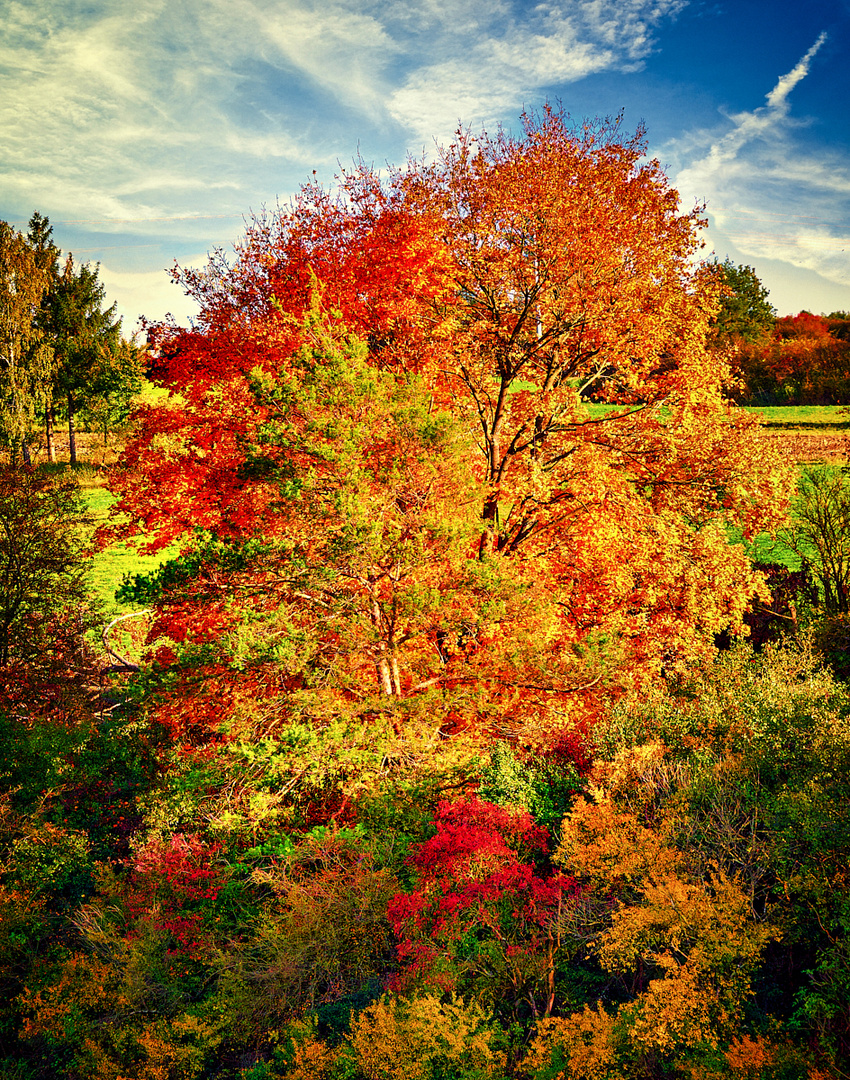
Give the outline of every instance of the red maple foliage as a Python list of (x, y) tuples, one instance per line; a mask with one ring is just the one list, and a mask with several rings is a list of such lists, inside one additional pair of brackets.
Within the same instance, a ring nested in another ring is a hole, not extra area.
[(407, 862), (416, 870), (416, 883), (412, 893), (395, 895), (389, 906), (390, 919), (399, 938), (398, 955), (404, 966), (396, 984), (400, 987), (422, 984), (455, 990), (465, 983), (484, 984), (493, 996), (505, 995), (514, 1009), (526, 1004), (534, 1015), (549, 1015), (554, 999), (555, 956), (561, 944), (561, 913), (570, 906), (577, 886), (570, 877), (541, 869), (547, 846), (547, 836), (527, 811), (506, 809), (472, 797), (438, 804), (433, 838), (414, 848)]

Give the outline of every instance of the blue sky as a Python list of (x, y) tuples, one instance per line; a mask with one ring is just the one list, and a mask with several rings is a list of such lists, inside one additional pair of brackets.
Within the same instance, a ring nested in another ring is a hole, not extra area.
[(104, 0), (0, 0), (0, 217), (23, 229), (34, 208), (49, 216), (60, 248), (101, 264), (101, 277), (132, 331), (138, 316), (190, 318), (194, 308), (164, 272), (173, 264), (201, 265), (210, 249), (237, 241), (250, 213), (285, 202), (314, 171), (326, 183), (359, 152), (367, 161), (396, 163), (450, 138), (459, 121), (474, 128), (516, 125), (520, 110), (559, 100), (575, 118), (623, 113), (627, 131), (645, 121), (650, 147), (680, 192), (684, 210), (705, 198), (709, 209), (708, 250), (756, 268), (780, 314), (850, 308), (850, 0), (543, 0)]

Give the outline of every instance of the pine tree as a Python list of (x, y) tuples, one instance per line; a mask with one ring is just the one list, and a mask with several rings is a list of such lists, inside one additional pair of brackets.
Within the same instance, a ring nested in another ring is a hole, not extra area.
[[(53, 289), (59, 278), (59, 268), (60, 250), (53, 241), (52, 236), (53, 231), (48, 219), (35, 210), (29, 222), (28, 241), (37, 263), (48, 276), (49, 286), (42, 298), (41, 306), (36, 321), (43, 335), (49, 335), (50, 313), (50, 302)], [(52, 464), (56, 459), (54, 435), (55, 413), (52, 391), (53, 371), (50, 372), (50, 392), (44, 405), (44, 424), (48, 459)], [(55, 356), (50, 358), (55, 364)]]
[(53, 393), (64, 401), (68, 424), (70, 461), (73, 466), (77, 463), (75, 418), (81, 402), (95, 388), (105, 360), (119, 355), (122, 349), (121, 320), (117, 317), (115, 304), (105, 310), (105, 288), (98, 278), (99, 265), (74, 264), (73, 256), (69, 255), (51, 293), (49, 303), (49, 324), (53, 338), (57, 361)]

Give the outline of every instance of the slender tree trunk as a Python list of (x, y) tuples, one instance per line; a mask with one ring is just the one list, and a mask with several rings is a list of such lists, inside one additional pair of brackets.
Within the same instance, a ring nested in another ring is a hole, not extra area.
[(26, 466), (31, 466), (32, 462), (28, 446), (25, 438), (22, 442), (22, 451), (23, 461)]
[(48, 461), (55, 464), (56, 458), (55, 444), (54, 437), (54, 411), (52, 406), (45, 407), (45, 429)]
[(487, 437), (488, 479), (490, 488), (483, 507), (482, 516), (484, 526), (479, 545), (479, 558), (482, 559), (496, 551), (497, 543), (499, 494), (499, 483), (502, 464), (501, 459), (501, 435), (502, 431), (504, 398), (507, 382), (503, 379), (491, 429)]
[[(393, 689), (392, 676), (390, 664), (385, 655), (381, 655), (376, 663), (376, 668), (381, 686), (384, 695), (390, 697), (394, 696)], [(385, 646), (381, 645), (382, 653)]]
[(378, 655), (375, 664), (378, 677), (383, 693), (389, 697), (401, 697), (401, 682), (398, 664), (394, 651), (391, 633), (388, 640), (385, 632), (385, 628), (379, 603), (373, 594), (370, 606), (370, 616), (372, 624), (379, 636)]
[(69, 459), (72, 466), (77, 465), (76, 442), (76, 432), (74, 422), (74, 403), (72, 393), (68, 391), (67, 401), (68, 413), (69, 451)]
[(391, 671), (394, 694), (397, 698), (402, 696), (400, 672), (397, 657), (393, 650), (391, 658)]

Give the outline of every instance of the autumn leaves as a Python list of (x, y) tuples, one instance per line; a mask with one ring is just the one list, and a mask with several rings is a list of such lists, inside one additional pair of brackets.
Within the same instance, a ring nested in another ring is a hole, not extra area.
[[(245, 560), (230, 620), (267, 620), (270, 633), (298, 642), (292, 679), (334, 687), (343, 696), (377, 691), (397, 700), (440, 689), (465, 723), (492, 711), (544, 729), (576, 688), (631, 681), (700, 656), (714, 632), (741, 626), (741, 614), (759, 586), (742, 551), (726, 541), (730, 525), (750, 531), (775, 526), (788, 493), (781, 468), (723, 406), (724, 363), (704, 346), (716, 286), (692, 260), (699, 243), (699, 211), (683, 214), (659, 164), (645, 159), (643, 136), (626, 137), (614, 122), (576, 128), (559, 112), (524, 117), (521, 134), (474, 137), (464, 132), (432, 162), (414, 162), (381, 176), (361, 162), (333, 193), (307, 186), (289, 208), (253, 224), (231, 267), (216, 257), (205, 272), (185, 272), (181, 280), (202, 306), (197, 328), (159, 327), (157, 376), (173, 394), (168, 403), (147, 411), (125, 458), (122, 510), (160, 543), (199, 530), (237, 548), (260, 541), (264, 551)], [(196, 604), (195, 628), (202, 631), (206, 611), (194, 584), (179, 595), (163, 593), (162, 606)], [(236, 582), (227, 569), (210, 567), (203, 579)], [(589, 398), (617, 407), (589, 413)]]

